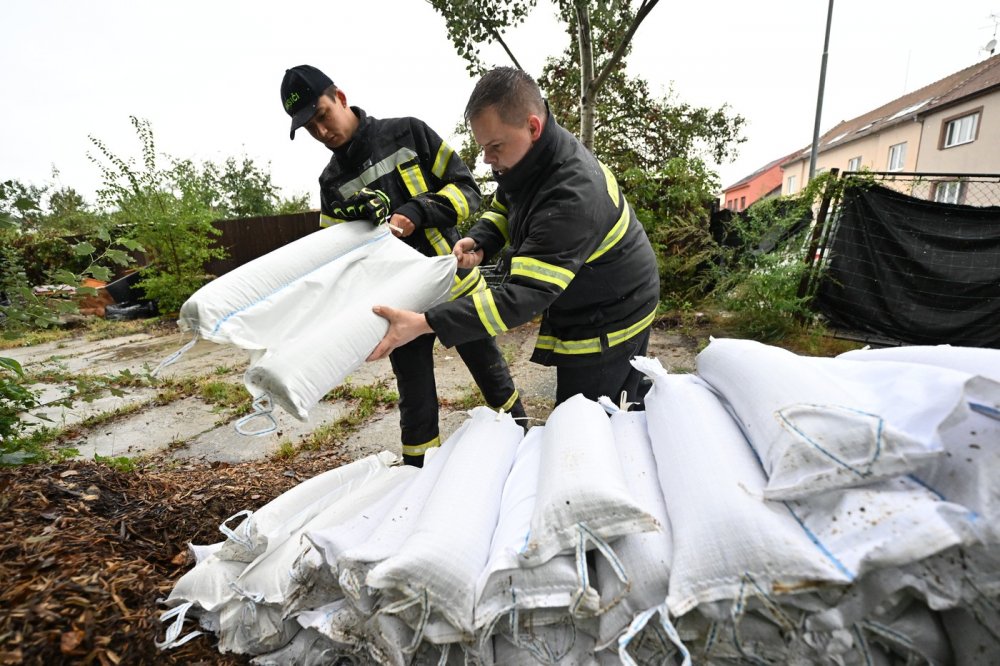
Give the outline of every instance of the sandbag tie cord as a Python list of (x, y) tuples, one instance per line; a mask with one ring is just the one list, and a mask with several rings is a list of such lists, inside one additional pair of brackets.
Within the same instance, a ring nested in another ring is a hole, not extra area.
[(199, 338), (198, 334), (194, 332), (192, 339), (186, 343), (178, 350), (174, 352), (164, 359), (151, 374), (155, 377), (164, 368), (179, 360), (184, 353), (195, 345)]
[[(249, 532), (250, 527), (249, 518), (253, 515), (253, 511), (249, 510), (242, 510), (226, 519), (220, 524), (218, 529), (224, 536), (242, 546), (251, 554), (254, 549), (254, 545)], [(238, 528), (242, 534), (237, 534), (237, 532), (227, 526), (229, 522), (242, 516), (248, 517)]]
[(195, 630), (182, 637), (180, 635), (187, 612), (194, 605), (194, 601), (189, 601), (167, 611), (160, 616), (159, 621), (163, 622), (176, 617), (173, 623), (167, 628), (164, 641), (160, 642), (154, 640), (154, 644), (158, 649), (163, 650), (175, 648), (181, 646), (204, 633), (199, 630)]
[[(669, 617), (669, 611), (664, 603), (637, 614), (627, 629), (618, 639), (618, 652), (621, 662), (626, 666), (638, 666), (636, 662), (628, 652), (627, 648), (635, 637), (645, 628), (654, 616), (658, 616), (657, 622), (651, 626), (655, 629), (662, 630), (671, 643), (676, 647), (683, 659), (681, 666), (691, 666), (691, 654), (680, 638), (676, 628)], [(656, 635), (660, 635), (658, 630)]]
[(622, 601), (631, 589), (631, 581), (622, 563), (606, 541), (600, 537), (583, 522), (577, 524), (577, 530), (578, 538), (575, 550), (576, 566), (579, 586), (573, 595), (569, 611), (574, 617), (578, 616), (580, 607), (585, 599), (589, 588), (589, 573), (586, 557), (587, 544), (592, 543), (600, 554), (604, 557), (623, 586), (619, 593), (605, 606), (598, 605), (597, 615), (603, 614)]
[[(243, 436), (261, 436), (276, 431), (278, 426), (273, 414), (274, 407), (271, 398), (270, 394), (266, 393), (256, 398), (252, 403), (252, 412), (236, 421), (233, 426), (237, 433)], [(270, 423), (263, 428), (258, 430), (247, 430), (244, 428), (245, 424), (259, 417), (266, 419)]]
[(424, 635), (431, 611), (427, 591), (426, 589), (409, 597), (380, 608), (375, 614), (397, 614), (415, 605), (420, 605), (420, 614), (411, 645), (401, 648), (404, 653), (409, 654), (415, 653)]

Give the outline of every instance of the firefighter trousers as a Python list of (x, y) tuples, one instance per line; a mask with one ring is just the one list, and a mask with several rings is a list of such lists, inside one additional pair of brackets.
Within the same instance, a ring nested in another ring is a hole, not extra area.
[(610, 398), (614, 404), (619, 404), (622, 392), (627, 394), (626, 401), (637, 403), (640, 410), (644, 393), (640, 386), (645, 375), (631, 366), (630, 359), (636, 356), (644, 356), (647, 351), (650, 329), (648, 329), (622, 344), (629, 347), (620, 351), (609, 359), (597, 359), (595, 363), (579, 366), (557, 367), (557, 386), (556, 405), (579, 393), (592, 400), (596, 400), (602, 395)]
[[(429, 449), (440, 445), (438, 414), (438, 401), (434, 371), (433, 347), (436, 339), (435, 334), (425, 334), (394, 350), (389, 357), (396, 378), (399, 397), (401, 435), (404, 463), (422, 467), (424, 453)], [(489, 406), (495, 410), (503, 409), (514, 417), (523, 419), (525, 413), (506, 362), (494, 338), (484, 338), (455, 346)], [(526, 420), (519, 420), (519, 424), (525, 424)]]

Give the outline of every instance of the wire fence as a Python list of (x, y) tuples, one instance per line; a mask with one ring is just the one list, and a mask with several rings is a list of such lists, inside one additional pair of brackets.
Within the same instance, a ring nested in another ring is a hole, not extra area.
[(1000, 206), (1000, 174), (921, 173), (915, 172), (846, 172), (841, 175), (843, 179), (860, 178), (872, 178), (879, 184), (918, 199), (950, 204), (966, 205), (979, 207)]
[[(1000, 347), (1000, 175), (876, 173), (857, 174), (847, 173), (841, 177), (848, 180), (856, 176), (860, 187), (846, 186), (842, 200), (824, 200), (820, 208), (829, 207), (829, 215), (822, 211), (816, 231), (816, 267), (808, 290), (816, 307), (837, 328), (876, 338), (911, 344), (953, 344)], [(941, 183), (959, 183), (951, 190), (958, 200), (945, 201)], [(872, 181), (893, 191), (865, 189)]]

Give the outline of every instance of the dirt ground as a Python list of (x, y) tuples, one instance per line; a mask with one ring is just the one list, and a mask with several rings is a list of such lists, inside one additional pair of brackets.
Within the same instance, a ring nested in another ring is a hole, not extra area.
[[(249, 664), (248, 658), (218, 654), (211, 637), (202, 637), (165, 654), (154, 646), (164, 635), (158, 600), (167, 597), (176, 580), (194, 564), (186, 545), (220, 542), (219, 523), (240, 510), (258, 508), (306, 478), (381, 449), (398, 450), (398, 409), (385, 405), (347, 436), (317, 450), (304, 450), (293, 456), (274, 456), (274, 446), (254, 449), (251, 455), (233, 453), (232, 446), (200, 448), (196, 442), (230, 436), (232, 418), (215, 414), (211, 430), (169, 440), (169, 445), (158, 449), (139, 446), (154, 435), (142, 430), (142, 423), (159, 405), (152, 399), (124, 417), (88, 429), (85, 420), (68, 429), (76, 446), (103, 438), (123, 421), (140, 419), (135, 427), (120, 431), (119, 451), (140, 451), (134, 471), (123, 472), (90, 459), (0, 469), (0, 664)], [(43, 350), (4, 350), (27, 367), (53, 362), (93, 373), (141, 367), (179, 346), (175, 336), (136, 336), (75, 347), (70, 342)], [(535, 332), (528, 326), (500, 340), (530, 415), (542, 422), (551, 410), (555, 386), (553, 370), (528, 363)], [(439, 348), (437, 370), (443, 436), (463, 421), (472, 379), (452, 351)], [(652, 335), (649, 353), (677, 372), (693, 371), (696, 340), (659, 326)], [(228, 360), (223, 366), (209, 349), (204, 357), (194, 353), (175, 373), (194, 375), (218, 373), (225, 366), (232, 376), (242, 371)], [(392, 377), (387, 363), (382, 367), (365, 367), (353, 381), (363, 384)], [(190, 420), (191, 405), (174, 406), (172, 421)]]

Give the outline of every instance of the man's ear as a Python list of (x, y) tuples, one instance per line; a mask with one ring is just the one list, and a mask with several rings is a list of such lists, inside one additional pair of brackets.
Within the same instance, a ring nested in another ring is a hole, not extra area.
[(338, 88), (335, 93), (337, 101), (346, 108), (348, 106), (346, 96), (342, 89)]
[(533, 142), (538, 140), (541, 135), (543, 127), (543, 122), (539, 116), (532, 114), (529, 115), (527, 120), (531, 138)]

